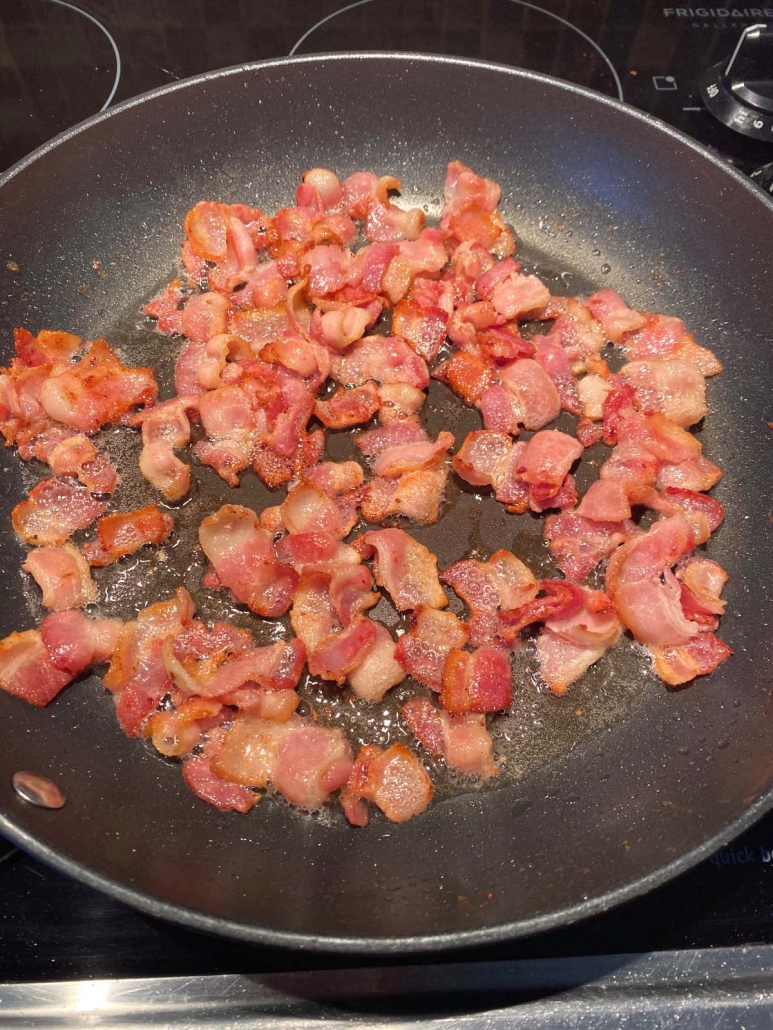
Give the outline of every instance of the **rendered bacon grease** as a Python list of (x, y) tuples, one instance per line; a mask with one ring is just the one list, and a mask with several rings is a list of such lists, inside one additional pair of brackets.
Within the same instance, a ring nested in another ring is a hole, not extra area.
[[(361, 171), (342, 181), (323, 168), (306, 172), (293, 205), (270, 216), (253, 207), (202, 200), (186, 216), (181, 276), (143, 310), (178, 348), (174, 397), (159, 402), (153, 369), (128, 367), (104, 340), (86, 342), (66, 332), (15, 330), (15, 357), (0, 378), (0, 428), (21, 459), (44, 462), (50, 471), (13, 510), (13, 527), (30, 549), (22, 569), (39, 585), (48, 614), (41, 625), (0, 641), (0, 686), (40, 707), (92, 666), (108, 663), (103, 678), (126, 734), (150, 739), (160, 754), (181, 760), (184, 779), (197, 795), (218, 808), (246, 812), (270, 789), (301, 809), (316, 810), (336, 796), (351, 824), (365, 826), (374, 806), (395, 823), (422, 813), (434, 790), (424, 764), (431, 755), (462, 776), (484, 780), (499, 774), (488, 722), (512, 704), (511, 653), (533, 637), (543, 683), (559, 696), (627, 632), (647, 649), (663, 682), (677, 687), (713, 670), (732, 653), (717, 636), (726, 573), (716, 562), (694, 552), (722, 523), (723, 507), (707, 493), (722, 476), (689, 429), (707, 414), (705, 381), (722, 367), (676, 317), (634, 311), (611, 289), (580, 299), (553, 296), (544, 282), (519, 267), (513, 235), (498, 212), (500, 186), (454, 161), (448, 168), (440, 226), (427, 227), (423, 211), (394, 204), (398, 180)], [(161, 502), (181, 502), (191, 489), (190, 458), (211, 467), (234, 492), (199, 528), (199, 543), (210, 564), (201, 584), (266, 620), (289, 616), (285, 638), (259, 647), (251, 633), (228, 622), (204, 623), (184, 586), (123, 622), (83, 613), (100, 600), (91, 572), (145, 546), (162, 546), (173, 530), (174, 516), (154, 503), (133, 512), (109, 511), (121, 471), (91, 441), (95, 431), (113, 423), (141, 433), (140, 469)], [(437, 557), (410, 534), (410, 523), (436, 523), (449, 474), (493, 495), (510, 513), (543, 513), (545, 539), (564, 578), (540, 580), (507, 549), (438, 569)], [(410, 676), (414, 694), (401, 716), (416, 745), (366, 743), (356, 755), (344, 733), (297, 713), (304, 671), (374, 705)], [(480, 412), (481, 427), (461, 441), (445, 430), (432, 440), (421, 421), (431, 376)], [(610, 449), (595, 481), (580, 498), (572, 474), (587, 447), (602, 440)], [(237, 502), (245, 474), (282, 489), (276, 505), (257, 512)], [(357, 461), (324, 461), (326, 431), (356, 427)], [(371, 614), (384, 597), (406, 618), (399, 638)], [(549, 427), (564, 409), (577, 418), (575, 435)], [(448, 610), (450, 590), (467, 606), (464, 619)], [(606, 362), (612, 345), (626, 361), (615, 374)], [(88, 541), (76, 547), (71, 535), (95, 525)], [(524, 322), (543, 324), (529, 339), (521, 333)], [(204, 430), (191, 453), (191, 422)], [(377, 330), (389, 312), (390, 335)]]

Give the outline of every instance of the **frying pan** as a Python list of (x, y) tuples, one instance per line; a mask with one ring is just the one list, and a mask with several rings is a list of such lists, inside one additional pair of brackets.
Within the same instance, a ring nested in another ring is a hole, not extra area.
[[(528, 648), (517, 658), (515, 711), (495, 733), (508, 765), (490, 790), (445, 790), (424, 815), (400, 827), (375, 817), (367, 830), (353, 831), (330, 817), (303, 817), (270, 799), (246, 817), (218, 812), (194, 798), (172, 766), (120, 734), (109, 697), (94, 679), (72, 686), (46, 711), (0, 696), (0, 831), (37, 857), (152, 914), (247, 941), (365, 952), (419, 951), (500, 940), (567, 923), (642, 893), (685, 870), (745, 828), (771, 806), (773, 775), (769, 598), (772, 497), (768, 419), (773, 419), (770, 268), (773, 207), (753, 185), (690, 140), (647, 115), (573, 85), (510, 68), (451, 58), (370, 53), (270, 61), (208, 74), (137, 98), (64, 134), (12, 169), (0, 183), (0, 258), (3, 355), (8, 358), (11, 326), (66, 328), (89, 338), (107, 334), (135, 364), (154, 356), (164, 379), (173, 347), (146, 327), (139, 306), (175, 272), (183, 214), (200, 198), (253, 202), (271, 210), (286, 204), (301, 173), (312, 165), (330, 166), (343, 176), (369, 167), (403, 179), (406, 200), (436, 212), (446, 161), (459, 158), (502, 184), (504, 216), (515, 226), (522, 259), (564, 293), (614, 286), (636, 307), (675, 313), (725, 362), (725, 373), (709, 384), (710, 415), (700, 433), (706, 453), (726, 471), (714, 494), (727, 505), (727, 519), (707, 549), (731, 573), (721, 633), (736, 655), (712, 675), (679, 692), (666, 691), (633, 646), (617, 648), (560, 701), (537, 692)], [(197, 590), (195, 527), (204, 512), (227, 499), (260, 506), (273, 501), (251, 475), (236, 495), (200, 468), (194, 500), (178, 513), (178, 537), (166, 565), (146, 555), (118, 571), (104, 592), (107, 612), (129, 614), (150, 595), (166, 596), (180, 580)], [(548, 568), (537, 519), (507, 516), (494, 502), (452, 484), (440, 525), (415, 531), (447, 563), (469, 552), (512, 547), (540, 570)], [(22, 553), (7, 516), (36, 474), (8, 452), (0, 481), (0, 557), (4, 574), (0, 633), (28, 627), (41, 614), (19, 570)], [(69, 800), (59, 812), (32, 808), (12, 794), (11, 775), (22, 768), (53, 778)], [(448, 425), (460, 436), (478, 423), (438, 386), (431, 402), (430, 426)], [(147, 501), (130, 469), (116, 501), (124, 509)], [(227, 615), (227, 603), (195, 593), (206, 618)], [(135, 456), (124, 433), (113, 431), (106, 444)], [(311, 687), (324, 719), (333, 711), (324, 690)]]

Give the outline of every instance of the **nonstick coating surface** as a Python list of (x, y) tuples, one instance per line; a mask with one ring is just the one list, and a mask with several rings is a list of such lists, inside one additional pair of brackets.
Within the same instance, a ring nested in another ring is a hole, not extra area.
[[(681, 692), (667, 692), (645, 672), (645, 662), (631, 650), (560, 702), (549, 699), (556, 753), (548, 761), (524, 760), (522, 777), (505, 779), (496, 789), (438, 800), (425, 815), (399, 828), (377, 818), (365, 832), (309, 818), (269, 800), (247, 817), (220, 813), (193, 798), (176, 770), (120, 734), (108, 695), (95, 683), (76, 684), (44, 712), (0, 695), (0, 829), (22, 846), (70, 873), (158, 915), (247, 940), (362, 951), (418, 950), (498, 940), (565, 923), (645, 891), (687, 867), (745, 827), (770, 806), (773, 771), (769, 597), (772, 498), (770, 447), (773, 206), (754, 187), (663, 124), (595, 94), (537, 75), (475, 62), (410, 55), (351, 55), (269, 62), (209, 75), (140, 97), (64, 136), (15, 168), (0, 185), (0, 258), (3, 358), (8, 359), (13, 325), (70, 329), (90, 338), (106, 333), (131, 361), (144, 359), (148, 336), (137, 320), (137, 308), (175, 269), (183, 214), (201, 197), (282, 207), (305, 168), (325, 164), (343, 175), (368, 167), (402, 178), (408, 200), (437, 198), (447, 160), (459, 158), (503, 184), (503, 208), (529, 260), (547, 275), (565, 274), (566, 293), (611, 285), (636, 307), (676, 313), (725, 362), (725, 373), (708, 386), (712, 412), (700, 434), (707, 454), (726, 470), (714, 494), (727, 505), (727, 519), (708, 549), (731, 573), (721, 633), (737, 654), (710, 677)], [(445, 562), (468, 552), (476, 509), (484, 511), (475, 542), (492, 550), (539, 534), (540, 526), (508, 523), (483, 502), (458, 492), (436, 530), (423, 532)], [(6, 519), (31, 476), (9, 451), (0, 483), (0, 557), (4, 574), (0, 634), (34, 623), (19, 567), (22, 553)], [(11, 775), (22, 767), (52, 776), (70, 800), (59, 812), (32, 809), (12, 796)], [(552, 734), (527, 722), (510, 753), (533, 757)], [(249, 490), (228, 500), (257, 499)]]

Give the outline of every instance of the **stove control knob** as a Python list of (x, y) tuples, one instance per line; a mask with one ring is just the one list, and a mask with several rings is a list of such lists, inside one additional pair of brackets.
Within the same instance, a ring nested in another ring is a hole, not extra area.
[(773, 142), (773, 25), (757, 24), (744, 30), (729, 61), (714, 65), (702, 79), (700, 86), (701, 97), (709, 111), (725, 125), (746, 136)]
[(766, 192), (773, 198), (773, 161), (763, 166), (751, 173), (751, 178)]

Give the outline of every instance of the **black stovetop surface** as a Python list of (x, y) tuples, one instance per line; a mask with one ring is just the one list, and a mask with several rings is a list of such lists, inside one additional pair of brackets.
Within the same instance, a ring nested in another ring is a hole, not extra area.
[[(773, 159), (773, 144), (750, 141), (719, 124), (701, 105), (697, 83), (705, 69), (730, 53), (743, 27), (773, 16), (773, 9), (746, 7), (671, 8), (639, 0), (367, 0), (346, 4), (338, 0), (134, 0), (124, 4), (116, 0), (0, 0), (0, 169), (8, 167), (54, 135), (109, 105), (166, 83), (212, 69), (288, 54), (370, 49), (423, 51), (484, 58), (555, 75), (615, 96), (652, 113), (693, 136), (748, 173)], [(55, 872), (10, 847), (0, 837), (0, 982), (92, 977), (165, 976), (351, 966), (353, 958), (302, 954), (231, 944), (160, 923)], [(773, 942), (773, 814), (705, 864), (647, 897), (566, 930), (452, 957), (490, 959), (611, 954)]]

